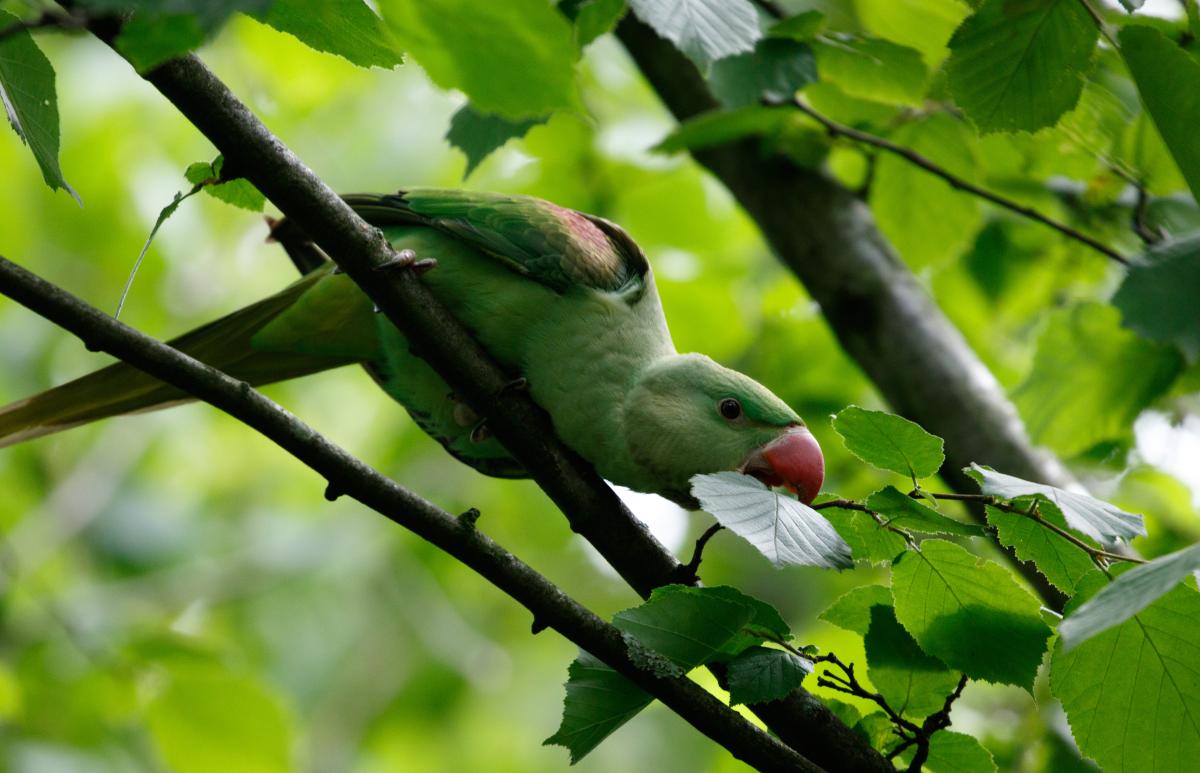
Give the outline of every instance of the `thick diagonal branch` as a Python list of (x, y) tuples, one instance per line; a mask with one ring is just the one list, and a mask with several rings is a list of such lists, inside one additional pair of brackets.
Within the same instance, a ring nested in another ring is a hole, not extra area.
[(325, 478), (332, 489), (351, 497), (434, 544), (474, 570), (531, 611), (535, 618), (597, 657), (655, 697), (737, 757), (761, 770), (818, 771), (822, 770), (779, 741), (760, 730), (686, 677), (664, 678), (636, 666), (620, 631), (579, 604), (540, 574), (479, 531), (473, 522), (446, 513), (367, 466), (250, 386), (142, 334), (0, 256), (0, 292), (83, 339), (90, 349), (105, 351), (159, 379), (225, 411), (267, 437)]

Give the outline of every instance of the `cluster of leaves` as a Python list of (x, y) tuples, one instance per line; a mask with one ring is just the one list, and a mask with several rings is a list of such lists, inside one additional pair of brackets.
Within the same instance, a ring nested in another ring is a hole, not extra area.
[[(1122, 543), (1146, 533), (1141, 517), (1087, 495), (1020, 479), (973, 464), (966, 472), (979, 483), (981, 495), (939, 495), (922, 489), (921, 481), (936, 474), (943, 462), (942, 441), (901, 417), (851, 406), (834, 417), (833, 425), (852, 455), (880, 469), (904, 476), (913, 486), (908, 495), (889, 484), (857, 503), (830, 494), (810, 507), (735, 473), (696, 476), (692, 491), (721, 524), (746, 539), (777, 566), (798, 565), (839, 568), (856, 563), (891, 567), (891, 586), (866, 585), (837, 600), (821, 618), (863, 637), (869, 677), (879, 693), (872, 695), (852, 680), (824, 674), (820, 684), (878, 701), (883, 710), (854, 721), (890, 758), (921, 742), (911, 731), (941, 711), (961, 678), (983, 680), (1031, 689), (1047, 648), (1052, 648), (1050, 679), (1054, 695), (1062, 701), (1082, 752), (1111, 770), (1134, 769), (1145, 761), (1145, 750), (1112, 743), (1130, 728), (1153, 741), (1155, 763), (1169, 770), (1186, 770), (1188, 757), (1173, 750), (1197, 748), (1200, 734), (1194, 719), (1200, 716), (1200, 641), (1188, 632), (1200, 609), (1200, 595), (1187, 578), (1200, 571), (1200, 547), (1194, 546), (1146, 562), (1114, 550)], [(969, 551), (970, 539), (991, 536), (1030, 563), (1071, 600), (1055, 636), (1037, 599), (1023, 587), (1011, 570)], [(952, 742), (927, 739), (930, 769), (995, 770), (990, 757), (973, 738), (956, 733)], [(987, 507), (987, 530), (952, 519), (937, 508), (945, 500), (972, 500)], [(582, 706), (572, 698), (573, 670), (566, 713), (575, 722), (597, 722), (616, 706), (603, 702)], [(760, 701), (781, 698), (786, 681), (755, 686)], [(896, 725), (896, 736), (870, 732), (879, 723)], [(644, 646), (667, 653), (635, 630), (626, 629)], [(744, 690), (730, 669), (730, 690), (735, 700)], [(972, 765), (953, 767), (967, 746)], [(656, 617), (656, 632), (672, 628), (671, 620)], [(583, 752), (560, 732), (554, 739)], [(787, 645), (777, 630), (765, 639)], [(707, 630), (709, 637), (732, 637), (732, 633)], [(757, 618), (744, 631), (754, 634)]]

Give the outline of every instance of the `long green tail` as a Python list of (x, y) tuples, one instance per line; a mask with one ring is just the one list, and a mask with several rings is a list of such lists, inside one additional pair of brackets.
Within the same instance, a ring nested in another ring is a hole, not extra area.
[[(62, 385), (0, 408), (0, 448), (112, 416), (160, 408), (190, 400), (185, 393), (124, 363), (117, 363)], [(277, 294), (196, 329), (169, 342), (173, 346), (206, 363), (255, 386), (286, 380), (351, 363), (357, 359), (290, 352), (262, 351), (251, 346), (251, 338), (263, 327), (293, 305), (323, 272), (317, 272), (302, 279)]]

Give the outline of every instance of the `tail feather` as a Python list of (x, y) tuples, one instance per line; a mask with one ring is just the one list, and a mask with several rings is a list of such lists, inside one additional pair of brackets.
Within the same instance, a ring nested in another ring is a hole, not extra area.
[[(119, 362), (67, 383), (0, 408), (0, 448), (112, 416), (162, 408), (191, 400), (187, 394), (127, 364)], [(351, 363), (354, 359), (288, 352), (266, 352), (252, 348), (251, 337), (293, 304), (318, 276), (308, 275), (279, 293), (169, 341), (170, 345), (237, 378), (256, 386), (294, 378)]]

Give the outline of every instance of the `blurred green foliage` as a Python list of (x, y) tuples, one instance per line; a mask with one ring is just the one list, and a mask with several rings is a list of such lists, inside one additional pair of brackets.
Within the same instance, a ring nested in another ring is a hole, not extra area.
[[(456, 562), (352, 502), (325, 503), (322, 481), (261, 437), (203, 405), (102, 423), (0, 452), (0, 768), (19, 772), (176, 770), (527, 771), (563, 769), (564, 751), (538, 744), (558, 726), (570, 644), (550, 633), (530, 636), (528, 614)], [(844, 183), (864, 191), (883, 229), (1020, 406), (1038, 441), (1063, 453), (1092, 489), (1147, 517), (1149, 536), (1133, 544), (1152, 556), (1197, 540), (1198, 369), (1120, 329), (1099, 337), (1115, 354), (1080, 358), (1087, 330), (1066, 325), (1112, 295), (1121, 271), (1081, 245), (952, 190), (941, 181), (848, 144), (829, 149), (810, 125), (748, 108), (752, 129), (802, 163), (825, 163)], [(610, 218), (627, 229), (649, 254), (678, 349), (702, 351), (766, 384), (804, 416), (827, 452), (827, 490), (859, 498), (878, 487), (880, 477), (845, 451), (826, 417), (851, 403), (881, 407), (867, 380), (842, 351), (815, 307), (724, 189), (685, 156), (653, 152), (674, 124), (615, 40), (603, 36), (587, 48), (573, 82), (559, 78), (574, 52), (558, 16), (545, 16), (537, 110), (502, 88), (474, 106), (520, 120), (569, 106), (478, 163), (469, 187), (533, 194)], [(1139, 250), (1126, 176), (1142, 181), (1156, 198), (1145, 213), (1147, 227), (1181, 233), (1200, 224), (1200, 211), (1117, 56), (1100, 50), (1074, 109), (1038, 133), (980, 135), (946, 108), (951, 33), (971, 8), (958, 0), (788, 3), (826, 13), (808, 102), (832, 117), (917, 148), (961, 174), (1131, 252)], [(48, 189), (30, 152), (10, 133), (0, 133), (0, 252), (103, 308), (112, 309), (156, 214), (184, 189), (187, 165), (216, 155), (210, 144), (125, 63), (92, 37), (37, 36), (58, 73), (62, 171), (85, 205)], [(466, 4), (389, 1), (408, 22), (395, 36), (422, 63), (368, 71), (307, 48), (290, 34), (287, 14), (261, 23), (236, 15), (201, 52), (204, 59), (330, 186), (345, 192), (460, 185), (468, 160), (442, 138), (465, 99), (432, 84), (491, 85), (488, 71), (458, 72), (436, 53), (447, 38), (468, 46), (480, 32), (431, 13)], [(268, 388), (268, 393), (364, 460), (451, 511), (480, 508), (482, 528), (602, 616), (633, 606), (636, 598), (570, 530), (534, 484), (487, 479), (451, 460), (356, 368)], [(259, 216), (200, 195), (186, 201), (160, 231), (133, 286), (122, 319), (164, 339), (275, 291), (295, 273)], [(887, 576), (869, 567), (839, 574), (804, 567), (776, 571), (750, 547), (725, 534), (707, 548), (705, 583), (734, 585), (779, 607), (798, 639), (863, 662), (863, 638), (817, 619), (835, 597)], [(955, 727), (982, 739), (1004, 771), (1080, 768), (1042, 673), (1031, 695), (1015, 688), (973, 683), (955, 710)], [(106, 362), (72, 337), (0, 298), (0, 404), (62, 382)], [(579, 770), (743, 770), (743, 766), (660, 706), (653, 706), (578, 764)], [(680, 556), (712, 519), (638, 497), (632, 504)], [(498, 47), (526, 40), (496, 3), (485, 26)], [(390, 64), (391, 44), (352, 52), (365, 62)], [(0, 7), (27, 17), (31, 3), (0, 1)], [(702, 61), (714, 42), (694, 43)], [(799, 86), (807, 70), (782, 74)]]

